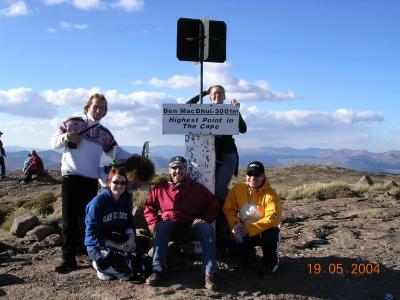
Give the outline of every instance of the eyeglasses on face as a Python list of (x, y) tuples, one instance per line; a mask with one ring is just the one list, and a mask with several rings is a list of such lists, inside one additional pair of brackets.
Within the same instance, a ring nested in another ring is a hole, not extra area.
[(128, 184), (127, 183), (126, 181), (120, 181), (116, 180), (111, 182), (116, 185), (120, 185), (124, 186)]
[(170, 169), (175, 170), (179, 169), (183, 170), (186, 168), (182, 166), (172, 166), (174, 167), (170, 167)]
[(260, 173), (254, 172), (251, 172), (247, 173), (247, 176), (250, 177), (259, 177), (263, 174)]

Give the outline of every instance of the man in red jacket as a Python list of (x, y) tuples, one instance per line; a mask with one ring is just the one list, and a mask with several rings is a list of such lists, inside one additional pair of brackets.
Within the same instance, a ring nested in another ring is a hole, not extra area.
[(216, 286), (214, 274), (216, 270), (216, 259), (215, 238), (214, 229), (212, 225), (220, 211), (220, 207), (216, 198), (206, 187), (199, 183), (195, 182), (186, 176), (187, 172), (187, 167), (186, 160), (180, 156), (172, 157), (169, 163), (169, 179), (163, 181), (152, 189), (144, 206), (144, 216), (151, 230), (155, 231), (155, 238), (153, 241), (153, 270), (151, 275), (147, 278), (146, 283), (153, 286), (157, 285), (165, 278), (164, 274), (167, 264), (167, 251), (169, 242), (179, 240), (192, 241), (196, 240), (200, 242), (202, 252), (203, 268), (205, 275), (205, 288), (215, 290)]
[(26, 184), (32, 181), (32, 175), (43, 176), (44, 176), (44, 165), (42, 160), (37, 154), (35, 150), (31, 150), (31, 159), (29, 164), (24, 173), (24, 180), (20, 182), (22, 183), (20, 184)]

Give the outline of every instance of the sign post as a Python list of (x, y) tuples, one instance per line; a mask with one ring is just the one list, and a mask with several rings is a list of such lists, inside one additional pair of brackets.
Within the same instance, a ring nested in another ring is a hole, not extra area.
[[(237, 114), (235, 117), (226, 120), (227, 113), (223, 112), (219, 114), (216, 109), (204, 107), (191, 107), (193, 104), (178, 108), (169, 108), (163, 105), (163, 133), (185, 134), (185, 143), (186, 151), (185, 156), (188, 162), (188, 171), (192, 179), (204, 185), (215, 195), (215, 146), (214, 135), (219, 134), (238, 134), (238, 115), (238, 110), (231, 115)], [(203, 62), (224, 62), (226, 59), (226, 24), (222, 21), (212, 21), (206, 17), (201, 20), (195, 19), (179, 18), (177, 28), (177, 58), (182, 61), (192, 61), (199, 62), (200, 66), (200, 89), (199, 94), (200, 106), (203, 106)], [(195, 250), (196, 253), (201, 253), (200, 242), (194, 242)], [(202, 112), (202, 109), (206, 110), (211, 109), (210, 113)], [(223, 128), (229, 129), (223, 132)], [(222, 104), (217, 107), (221, 108)]]
[(238, 125), (239, 119), (239, 108), (231, 105), (193, 104), (163, 104), (162, 129), (162, 134), (185, 134), (186, 157), (188, 161), (188, 165), (189, 173), (192, 179), (203, 184), (214, 194), (215, 192), (215, 156), (214, 135), (230, 135), (239, 133)]

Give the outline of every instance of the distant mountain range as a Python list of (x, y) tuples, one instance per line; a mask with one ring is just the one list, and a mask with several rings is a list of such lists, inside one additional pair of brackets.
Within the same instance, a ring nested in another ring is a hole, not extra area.
[[(258, 160), (262, 162), (267, 166), (285, 166), (303, 164), (317, 164), (348, 168), (357, 170), (386, 173), (400, 174), (400, 151), (391, 151), (380, 153), (375, 153), (363, 150), (339, 150), (314, 148), (302, 149), (286, 148), (261, 147), (257, 148), (239, 148), (240, 162), (240, 166), (243, 167), (253, 160)], [(157, 168), (167, 169), (169, 158), (175, 155), (184, 155), (185, 151), (184, 146), (150, 146), (150, 156)], [(29, 152), (27, 148), (10, 147), (6, 147), (7, 154), (6, 163), (6, 169), (12, 170), (22, 169), (23, 163)], [(62, 153), (52, 150), (45, 150), (35, 149), (43, 160), (46, 169), (60, 169), (60, 161)], [(141, 153), (141, 147), (131, 146), (122, 147), (129, 152), (136, 153)], [(102, 161), (106, 162), (107, 158)]]

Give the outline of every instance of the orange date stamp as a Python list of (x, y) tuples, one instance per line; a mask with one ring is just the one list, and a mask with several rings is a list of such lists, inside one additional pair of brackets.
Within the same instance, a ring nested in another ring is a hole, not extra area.
[(352, 275), (356, 276), (361, 275), (371, 275), (380, 274), (380, 267), (379, 263), (352, 263), (351, 265), (347, 265), (340, 263), (331, 263), (327, 265), (322, 264), (318, 263), (310, 263), (306, 265), (306, 269), (308, 274), (316, 276), (325, 274), (326, 275), (338, 276), (343, 275)]

